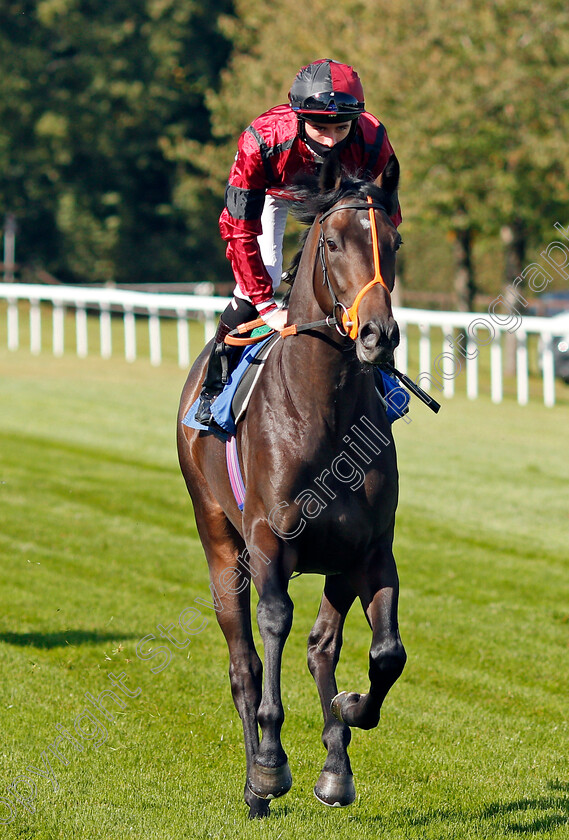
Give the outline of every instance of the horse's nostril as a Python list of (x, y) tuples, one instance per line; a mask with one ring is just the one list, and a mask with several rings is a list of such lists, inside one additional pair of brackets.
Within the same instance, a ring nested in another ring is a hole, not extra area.
[(390, 321), (384, 324), (373, 321), (368, 321), (361, 327), (359, 335), (361, 351), (364, 353), (360, 360), (372, 361), (387, 353), (392, 354), (399, 343), (400, 337), (398, 325), (395, 321), (390, 319)]
[(367, 349), (373, 349), (379, 343), (380, 335), (379, 328), (373, 322), (369, 322), (363, 326), (360, 332), (360, 337), (363, 344)]
[(399, 328), (397, 322), (393, 322), (393, 324), (388, 332), (389, 339), (392, 347), (394, 348), (398, 346), (400, 342), (400, 333)]

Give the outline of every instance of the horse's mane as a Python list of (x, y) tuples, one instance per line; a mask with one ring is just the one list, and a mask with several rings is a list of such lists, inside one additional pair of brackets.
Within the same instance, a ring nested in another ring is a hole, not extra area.
[[(340, 182), (331, 190), (322, 190), (321, 181), (317, 176), (305, 175), (288, 191), (293, 199), (290, 211), (297, 220), (306, 225), (311, 226), (316, 218), (329, 210), (342, 199), (348, 197), (361, 200), (364, 204), (369, 195), (375, 203), (381, 205), (388, 214), (392, 214), (393, 195), (384, 190), (371, 181), (356, 177), (352, 177), (343, 172)], [(293, 284), (296, 277), (302, 254), (309, 230), (305, 230), (301, 235), (299, 248), (285, 272), (284, 280), (288, 283)]]

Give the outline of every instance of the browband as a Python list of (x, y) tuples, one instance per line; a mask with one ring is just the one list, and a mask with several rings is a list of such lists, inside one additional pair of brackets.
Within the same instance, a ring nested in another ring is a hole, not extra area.
[(360, 203), (358, 204), (346, 204), (333, 207), (322, 215), (319, 220), (320, 224), (333, 213), (341, 210), (348, 209), (364, 210), (369, 211), (370, 208), (381, 210), (389, 215), (387, 209), (382, 205), (370, 201), (365, 204)]

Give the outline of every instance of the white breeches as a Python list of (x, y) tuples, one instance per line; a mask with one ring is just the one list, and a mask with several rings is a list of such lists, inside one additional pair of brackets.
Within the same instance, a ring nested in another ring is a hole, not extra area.
[[(277, 289), (281, 282), (283, 256), (282, 249), (288, 211), (289, 202), (283, 199), (276, 198), (266, 194), (264, 206), (261, 218), (262, 232), (258, 239), (262, 260), (272, 280), (273, 290)], [(250, 301), (249, 297), (242, 292), (236, 284), (234, 292), (235, 296), (245, 300)]]

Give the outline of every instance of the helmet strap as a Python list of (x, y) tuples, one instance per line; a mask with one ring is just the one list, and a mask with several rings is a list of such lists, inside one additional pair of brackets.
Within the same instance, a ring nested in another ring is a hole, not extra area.
[(347, 146), (354, 140), (357, 128), (358, 122), (358, 118), (351, 120), (350, 130), (344, 142)]

